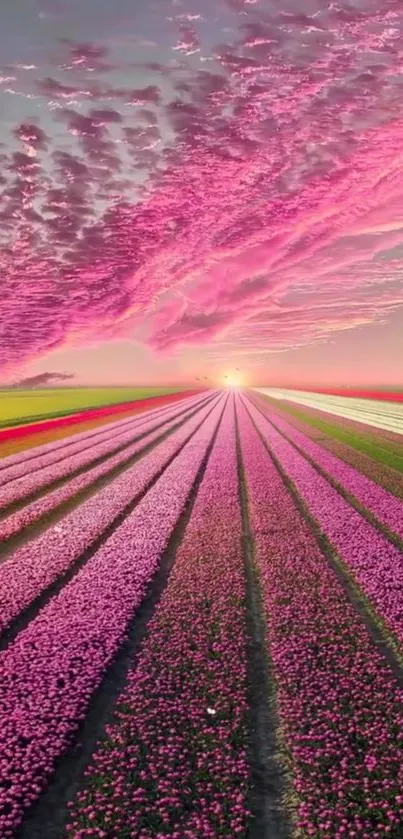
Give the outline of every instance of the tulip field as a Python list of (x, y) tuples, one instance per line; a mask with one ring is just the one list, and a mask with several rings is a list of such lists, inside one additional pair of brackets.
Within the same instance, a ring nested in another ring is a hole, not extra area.
[(364, 417), (334, 416), (305, 402), (306, 415), (261, 391), (228, 389), (181, 393), (149, 409), (0, 458), (0, 839), (102, 839), (309, 839), (403, 837), (403, 475), (403, 439), (387, 422), (366, 428)]

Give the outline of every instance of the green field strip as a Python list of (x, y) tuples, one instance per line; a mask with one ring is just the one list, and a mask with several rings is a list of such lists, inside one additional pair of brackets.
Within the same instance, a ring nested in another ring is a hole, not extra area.
[(176, 388), (134, 389), (111, 389), (74, 389), (32, 391), (0, 391), (0, 428), (11, 427), (28, 424), (75, 414), (82, 411), (111, 406), (127, 402), (147, 399), (182, 391)]
[(305, 411), (290, 405), (282, 403), (281, 406), (274, 404), (270, 397), (262, 396), (273, 408), (289, 414), (309, 426), (314, 428), (330, 438), (345, 444), (359, 452), (365, 454), (371, 458), (398, 471), (403, 473), (403, 448), (400, 453), (397, 453), (395, 444), (385, 445), (385, 439), (382, 440), (382, 446), (373, 439), (355, 434), (342, 428), (338, 425), (307, 414)]

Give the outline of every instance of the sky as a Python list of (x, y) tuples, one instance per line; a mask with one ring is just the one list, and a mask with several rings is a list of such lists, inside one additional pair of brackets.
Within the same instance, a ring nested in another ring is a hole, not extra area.
[(230, 372), (244, 384), (297, 386), (403, 383), (403, 0), (338, 2), (318, 0), (64, 0), (13, 0), (0, 8), (0, 384), (47, 372), (72, 375), (77, 384), (117, 384), (216, 383)]

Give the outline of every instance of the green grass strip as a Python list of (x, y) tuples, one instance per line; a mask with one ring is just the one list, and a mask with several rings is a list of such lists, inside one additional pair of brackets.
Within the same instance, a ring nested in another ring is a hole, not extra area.
[(162, 396), (181, 390), (177, 388), (125, 388), (75, 388), (46, 389), (31, 391), (20, 391), (6, 390), (0, 391), (0, 428), (23, 425), (48, 419), (61, 417), (100, 407), (112, 406), (121, 403), (146, 399), (156, 396)]
[[(401, 454), (396, 451), (398, 444), (388, 443), (388, 440), (382, 440), (382, 445), (373, 438), (356, 434), (337, 425), (326, 421), (308, 414), (303, 410), (282, 402), (281, 405), (281, 411), (289, 414), (321, 432), (325, 435), (335, 440), (339, 441), (381, 463), (403, 473), (403, 453)], [(269, 397), (264, 397), (274, 409), (280, 405), (275, 405)]]

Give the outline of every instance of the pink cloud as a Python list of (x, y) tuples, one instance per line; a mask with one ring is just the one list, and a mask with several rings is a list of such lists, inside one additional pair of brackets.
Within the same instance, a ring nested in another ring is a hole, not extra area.
[(49, 140), (44, 131), (38, 125), (31, 123), (21, 123), (14, 131), (15, 136), (23, 143), (27, 146), (35, 149), (36, 150), (46, 150)]
[(121, 93), (121, 98), (129, 104), (136, 104), (140, 105), (151, 104), (158, 104), (160, 100), (160, 89), (155, 85), (150, 85), (143, 88), (137, 88), (130, 90), (123, 90)]
[(50, 77), (47, 77), (37, 82), (37, 88), (42, 95), (56, 99), (72, 99), (91, 98), (102, 94), (102, 89), (91, 86), (83, 88), (62, 83), (57, 80)]
[(108, 72), (114, 69), (116, 66), (105, 60), (110, 52), (106, 46), (92, 43), (75, 43), (68, 39), (61, 39), (61, 42), (67, 46), (69, 55), (68, 62), (60, 66), (65, 70)]
[(200, 41), (194, 28), (188, 23), (186, 24), (181, 24), (179, 28), (180, 30), (180, 39), (173, 49), (182, 53), (185, 55), (192, 55), (200, 51)]
[(107, 46), (66, 43), (69, 64), (61, 68), (91, 71), (91, 83), (80, 86), (45, 77), (33, 84), (42, 98), (59, 103), (54, 115), (55, 134), (28, 117), (12, 131), (17, 148), (7, 149), (0, 160), (0, 269), (9, 293), (0, 299), (0, 319), (7, 326), (0, 347), (3, 368), (47, 352), (53, 347), (86, 340), (93, 335), (128, 335), (139, 329), (151, 347), (162, 353), (186, 345), (232, 346), (234, 352), (256, 352), (322, 340), (338, 331), (386, 318), (402, 301), (403, 259), (403, 178), (401, 99), (398, 77), (403, 66), (403, 48), (396, 38), (392, 0), (377, 11), (330, 6), (311, 16), (295, 7), (287, 12), (257, 2), (250, 17), (246, 0), (228, 0), (238, 32), (233, 43), (221, 43), (221, 32), (211, 53), (217, 62), (213, 73), (200, 68), (193, 56), (203, 45), (202, 36), (193, 27), (199, 15), (182, 18), (179, 44), (171, 43), (182, 54), (178, 65), (148, 64), (145, 79), (126, 80), (123, 88), (96, 79), (112, 67)]

